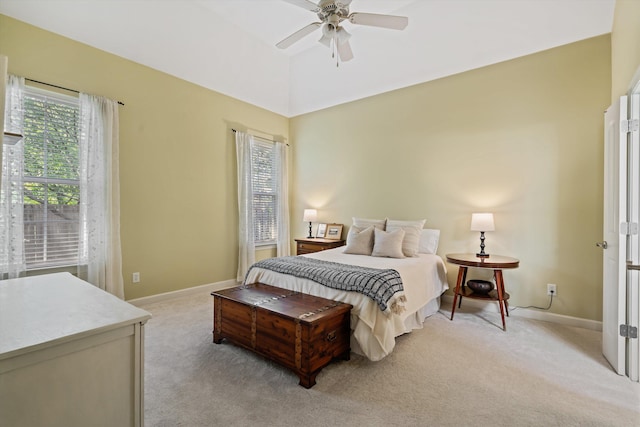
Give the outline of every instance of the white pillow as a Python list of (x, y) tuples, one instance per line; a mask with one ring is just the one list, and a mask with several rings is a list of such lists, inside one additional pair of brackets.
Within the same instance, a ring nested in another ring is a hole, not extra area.
[(353, 221), (353, 225), (366, 228), (366, 227), (373, 226), (379, 229), (384, 230), (385, 228), (386, 219), (379, 220), (377, 219), (370, 219), (354, 217), (352, 219)]
[(370, 226), (366, 228), (354, 226), (352, 226), (347, 236), (346, 246), (344, 253), (348, 254), (371, 255), (373, 249), (374, 235), (374, 227)]
[(386, 232), (377, 228), (374, 228), (374, 246), (371, 255), (377, 257), (403, 258), (405, 257), (402, 250), (402, 243), (405, 233), (403, 229), (397, 229), (390, 232)]
[(440, 230), (436, 229), (422, 229), (421, 232), (418, 252), (426, 254), (436, 254), (439, 242)]
[(397, 229), (403, 229), (405, 233), (404, 239), (402, 245), (402, 249), (405, 256), (410, 257), (416, 256), (418, 252), (419, 246), (420, 235), (426, 220), (406, 221), (395, 220), (387, 219), (386, 228), (387, 231), (393, 231)]

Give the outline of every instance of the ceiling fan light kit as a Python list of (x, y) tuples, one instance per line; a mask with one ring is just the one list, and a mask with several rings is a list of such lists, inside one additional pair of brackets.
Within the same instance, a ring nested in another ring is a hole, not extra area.
[(322, 35), (319, 42), (332, 49), (332, 57), (336, 59), (336, 67), (340, 61), (346, 62), (354, 58), (349, 41), (351, 35), (340, 25), (345, 20), (356, 25), (362, 25), (401, 30), (405, 29), (408, 24), (408, 18), (402, 16), (349, 12), (349, 7), (351, 0), (338, 1), (334, 0), (322, 0), (317, 4), (307, 0), (283, 0), (289, 3), (301, 7), (312, 12), (316, 13), (321, 22), (315, 22), (307, 25), (276, 44), (278, 48), (285, 49), (313, 32), (318, 28), (322, 26)]

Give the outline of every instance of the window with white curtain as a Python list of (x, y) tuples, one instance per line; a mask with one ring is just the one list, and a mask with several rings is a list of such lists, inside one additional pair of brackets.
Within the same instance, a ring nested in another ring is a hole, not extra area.
[(289, 210), (288, 201), (288, 157), (287, 146), (282, 142), (265, 141), (243, 131), (235, 131), (238, 181), (238, 211), (239, 215), (238, 240), (238, 260), (237, 281), (242, 282), (248, 269), (255, 261), (255, 250), (257, 246), (273, 245), (276, 249), (276, 256), (290, 256)]
[(275, 147), (273, 143), (261, 141), (256, 138), (252, 158), (252, 172), (254, 235), (254, 241), (256, 246), (265, 245), (275, 245), (277, 237), (277, 189), (276, 162)]
[(31, 87), (26, 87), (24, 97), (24, 121), (23, 125), (24, 157), (23, 183), (24, 187), (24, 250), (28, 270), (64, 266), (75, 266), (78, 262), (79, 219), (79, 197), (80, 193), (79, 172), (78, 130), (79, 124), (79, 99)]

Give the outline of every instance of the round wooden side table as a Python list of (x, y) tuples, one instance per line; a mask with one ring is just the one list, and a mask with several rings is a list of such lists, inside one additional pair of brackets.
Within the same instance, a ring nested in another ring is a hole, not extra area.
[[(511, 257), (496, 255), (490, 255), (490, 257), (479, 257), (471, 253), (465, 253), (463, 254), (447, 254), (446, 258), (448, 262), (459, 266), (458, 276), (454, 293), (454, 297), (450, 319), (453, 320), (457, 302), (460, 296), (460, 303), (463, 297), (494, 301), (498, 301), (500, 308), (503, 328), (506, 332), (505, 311), (508, 318), (508, 304), (509, 294), (505, 292), (502, 269), (516, 269), (519, 265), (519, 260)], [(496, 289), (486, 294), (475, 293), (471, 290), (465, 287), (467, 271), (469, 267), (491, 269), (493, 270), (496, 284)]]

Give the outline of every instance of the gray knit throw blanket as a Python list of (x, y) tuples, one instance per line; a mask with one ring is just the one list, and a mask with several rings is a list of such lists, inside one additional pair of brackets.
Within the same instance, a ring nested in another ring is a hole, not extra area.
[[(398, 272), (393, 269), (377, 269), (333, 262), (298, 256), (288, 256), (265, 259), (257, 262), (250, 267), (246, 277), (253, 268), (261, 268), (310, 280), (331, 288), (341, 290), (359, 292), (374, 300), (383, 312), (389, 310), (394, 313), (401, 313), (404, 308), (402, 303), (406, 301), (402, 281)], [(390, 299), (396, 298), (389, 307)]]

